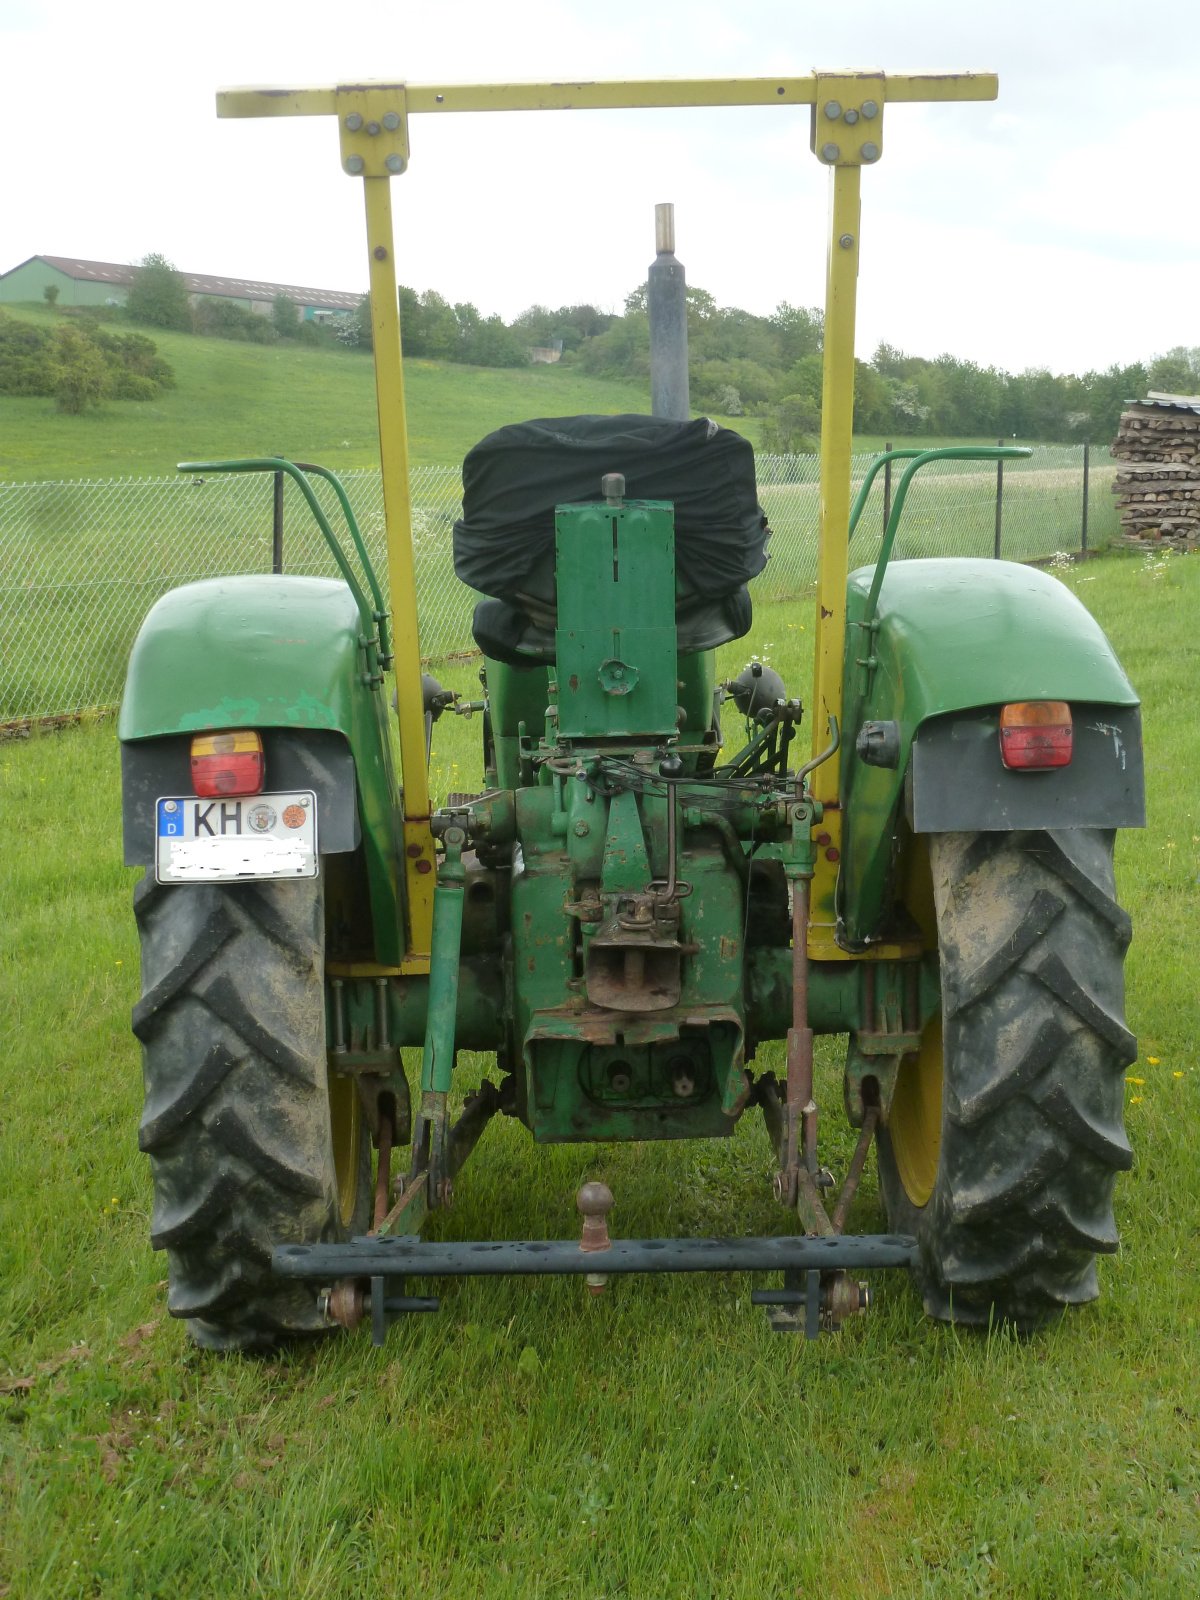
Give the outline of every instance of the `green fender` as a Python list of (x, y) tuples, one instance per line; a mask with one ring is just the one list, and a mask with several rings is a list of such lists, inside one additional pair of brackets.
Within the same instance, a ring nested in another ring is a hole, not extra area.
[[(1002, 561), (953, 558), (893, 562), (886, 571), (873, 623), (863, 624), (874, 567), (859, 568), (849, 577), (844, 692), (845, 715), (841, 794), (844, 820), (838, 899), (842, 936), (852, 948), (879, 937), (894, 895), (891, 874), (900, 811), (918, 730), (948, 713), (978, 710), (982, 715), (1009, 701), (1053, 699), (1094, 706), (1137, 707), (1138, 698), (1099, 625), (1061, 582), (1036, 568)], [(900, 744), (895, 766), (867, 765), (855, 751), (856, 736), (865, 721), (894, 722)], [(976, 805), (968, 794), (960, 805), (963, 827), (1000, 828), (1022, 825), (997, 819), (981, 795)], [(1054, 786), (1082, 781), (1065, 768), (1066, 776), (1043, 774), (1015, 781), (1040, 785), (1039, 796), (1050, 796)]]
[(348, 587), (338, 581), (297, 576), (251, 575), (203, 580), (168, 592), (149, 611), (132, 648), (117, 729), (123, 746), (221, 728), (287, 729), (296, 734), (325, 732), (343, 735), (352, 754), (379, 960), (399, 962), (403, 939), (396, 795), (385, 682), (372, 682), (366, 670), (359, 613)]

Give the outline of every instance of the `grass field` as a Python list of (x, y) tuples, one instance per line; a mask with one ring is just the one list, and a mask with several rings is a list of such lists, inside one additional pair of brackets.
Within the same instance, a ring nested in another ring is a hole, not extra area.
[[(925, 1322), (913, 1291), (895, 1275), (880, 1279), (877, 1310), (815, 1346), (770, 1334), (741, 1277), (627, 1281), (593, 1303), (575, 1282), (479, 1280), (445, 1287), (441, 1313), (399, 1326), (379, 1352), (362, 1335), (261, 1360), (200, 1356), (164, 1312), (163, 1259), (148, 1250), (149, 1173), (136, 1148), (141, 1072), (127, 1017), (139, 989), (130, 874), (120, 865), (117, 748), (111, 722), (0, 745), (5, 867), (0, 884), (0, 1031), (6, 1068), (0, 1123), (0, 1595), (7, 1597), (346, 1597), (420, 1592), (441, 1597), (856, 1600), (856, 1596), (1185, 1597), (1200, 1590), (1200, 1383), (1196, 1371), (1200, 1268), (1194, 1127), (1200, 1110), (1193, 951), (1200, 837), (1193, 703), (1200, 562), (1120, 556), (1063, 574), (1105, 625), (1145, 700), (1150, 828), (1121, 837), (1117, 877), (1137, 929), (1128, 967), (1130, 1020), (1142, 1050), (1126, 1087), (1136, 1167), (1117, 1189), (1123, 1251), (1101, 1265), (1102, 1300), (1033, 1340), (969, 1336)], [(618, 1194), (613, 1228), (625, 1234), (778, 1230), (766, 1138), (750, 1119), (722, 1144), (535, 1150), (514, 1124), (490, 1127), (438, 1229), (455, 1238), (573, 1233), (572, 1195), (584, 1175), (603, 1176)], [(802, 690), (812, 634), (807, 604), (760, 605), (755, 635), (722, 663), (736, 669), (752, 644)], [(437, 725), (436, 785), (471, 788), (478, 724), (447, 718)], [(831, 1167), (844, 1172), (850, 1142), (838, 1128), (838, 1041), (823, 1041), (819, 1065)], [(851, 1225), (875, 1229), (881, 1220), (869, 1171)]]
[[(335, 470), (379, 465), (373, 372), (369, 354), (335, 348), (313, 349), (288, 343), (262, 346), (159, 330), (148, 330), (177, 376), (177, 387), (151, 402), (111, 402), (76, 417), (58, 413), (51, 399), (0, 396), (0, 482), (120, 476), (161, 476), (172, 472), (178, 459), (270, 454), (320, 462)], [(530, 417), (649, 410), (649, 385), (589, 377), (570, 366), (541, 365), (518, 369), (477, 368), (423, 360), (407, 360), (405, 371), (412, 465), (456, 465), (471, 446), (496, 426)], [(64, 319), (42, 306), (4, 306), (4, 312), (47, 328)], [(719, 418), (759, 444), (759, 418)], [(995, 439), (936, 441), (894, 436), (893, 446), (939, 442), (995, 444)], [(854, 449), (872, 453), (884, 447), (882, 437), (860, 436)]]
[[(0, 396), (0, 481), (31, 481), (41, 479), (170, 474), (178, 460), (262, 454), (317, 461), (334, 469), (379, 465), (373, 366), (368, 353), (284, 344), (265, 347), (152, 329), (156, 345), (175, 370), (178, 386), (150, 402), (111, 402), (77, 417), (58, 414), (52, 400)], [(404, 363), (412, 464), (456, 464), (475, 442), (504, 423), (536, 416), (649, 410), (649, 386), (588, 377), (568, 367), (547, 364), (518, 369), (476, 368), (412, 359)], [(25, 306), (4, 309), (43, 326), (53, 325), (53, 313)]]

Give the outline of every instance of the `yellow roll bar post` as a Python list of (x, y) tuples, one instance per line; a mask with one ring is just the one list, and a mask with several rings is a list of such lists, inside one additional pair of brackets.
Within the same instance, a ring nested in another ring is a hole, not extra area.
[[(324, 88), (243, 88), (218, 92), (219, 117), (337, 115), (343, 170), (364, 180), (381, 461), (396, 669), (408, 921), (406, 970), (428, 970), (434, 875), (415, 591), (408, 454), (396, 276), (388, 180), (407, 169), (409, 115), (500, 111), (790, 105), (810, 106), (812, 151), (831, 171), (822, 407), (820, 525), (813, 730), (814, 756), (826, 746), (831, 715), (841, 722), (853, 415), (855, 306), (859, 257), (860, 171), (882, 155), (883, 106), (889, 102), (991, 100), (997, 96), (997, 77), (989, 73), (887, 75), (875, 71), (809, 74), (801, 77), (434, 86), (373, 82)], [(841, 830), (837, 808), (840, 760), (835, 756), (813, 772), (813, 795), (824, 803), (830, 845), (817, 853), (808, 952), (815, 957), (844, 957), (834, 940), (834, 895)]]

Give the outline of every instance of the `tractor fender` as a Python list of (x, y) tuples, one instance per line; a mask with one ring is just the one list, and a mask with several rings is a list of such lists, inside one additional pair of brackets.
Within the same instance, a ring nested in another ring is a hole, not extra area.
[(338, 729), (352, 741), (370, 698), (360, 680), (363, 672), (358, 613), (349, 590), (341, 582), (296, 576), (250, 575), (203, 580), (172, 590), (159, 599), (144, 619), (131, 652), (117, 731), (122, 741), (224, 728)]
[[(844, 939), (853, 947), (875, 938), (894, 898), (893, 872), (898, 836), (903, 826), (915, 833), (1145, 825), (1138, 698), (1100, 626), (1069, 590), (1054, 577), (1033, 567), (1002, 561), (950, 558), (895, 562), (886, 570), (873, 623), (863, 624), (874, 568), (858, 569), (848, 579), (845, 703), (847, 712), (841, 792), (844, 819), (838, 902)], [(1000, 706), (1018, 700), (1064, 700), (1074, 709), (1075, 753), (1070, 765), (1052, 772), (1012, 773), (1000, 761), (997, 727)], [(864, 723), (887, 724), (887, 765), (875, 764), (858, 749)]]
[(391, 952), (401, 925), (396, 829), (396, 796), (385, 693), (367, 674), (359, 613), (349, 589), (339, 581), (288, 575), (245, 575), (203, 580), (168, 592), (148, 612), (132, 648), (118, 723), (122, 752), (125, 863), (148, 865), (154, 860), (154, 805), (161, 795), (192, 792), (189, 762), (191, 735), (213, 729), (256, 728), (263, 737), (268, 787), (309, 787), (317, 795), (319, 848), (322, 855), (364, 848), (377, 934)]

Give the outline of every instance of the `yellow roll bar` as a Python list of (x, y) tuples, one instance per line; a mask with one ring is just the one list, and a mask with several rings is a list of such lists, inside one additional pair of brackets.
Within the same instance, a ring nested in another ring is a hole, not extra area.
[[(395, 652), (407, 896), (406, 968), (427, 971), (431, 936), (434, 848), (431, 836), (414, 574), (408, 452), (389, 179), (404, 172), (409, 160), (408, 119), (413, 114), (731, 106), (809, 106), (811, 149), (831, 173), (824, 342), (819, 553), (813, 721), (814, 755), (825, 745), (831, 715), (841, 721), (854, 383), (855, 308), (859, 250), (861, 168), (882, 156), (883, 110), (886, 103), (992, 100), (999, 90), (995, 73), (894, 74), (872, 71), (817, 72), (799, 77), (539, 83), (421, 85), (374, 81), (323, 88), (232, 88), (218, 92), (216, 109), (221, 117), (337, 116), (343, 170), (364, 180), (381, 461)], [(843, 957), (834, 940), (835, 849), (821, 852), (812, 889), (809, 953), (814, 957)], [(813, 794), (827, 806), (823, 830), (840, 846), (839, 761), (835, 756), (813, 772)]]

